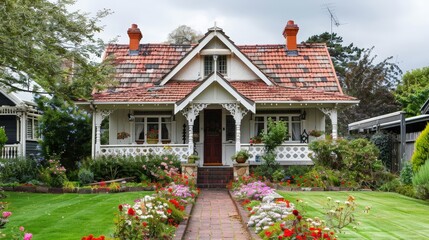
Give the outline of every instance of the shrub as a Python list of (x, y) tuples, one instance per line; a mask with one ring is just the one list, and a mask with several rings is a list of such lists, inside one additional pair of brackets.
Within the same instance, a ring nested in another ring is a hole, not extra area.
[(311, 166), (293, 165), (292, 166), (288, 166), (285, 171), (285, 176), (287, 176), (293, 179), (298, 176), (306, 175), (304, 174), (311, 170), (312, 166)]
[(415, 188), (417, 197), (423, 199), (429, 199), (429, 161), (426, 161), (425, 164), (420, 167), (418, 171), (414, 175), (412, 180), (414, 188)]
[(88, 184), (93, 182), (94, 180), (94, 174), (89, 170), (85, 168), (81, 168), (78, 173), (78, 178), (80, 183), (83, 184)]
[(6, 143), (8, 140), (5, 130), (3, 127), (0, 127), (0, 151), (1, 151), (3, 147)]
[(25, 183), (32, 180), (37, 178), (39, 171), (40, 167), (41, 167), (39, 163), (35, 160), (30, 158), (17, 158), (15, 159), (0, 159), (0, 181), (4, 183), (12, 183), (14, 182)]
[(172, 173), (177, 172), (180, 167), (180, 162), (175, 155), (167, 154), (163, 154), (161, 155), (135, 156), (136, 157), (128, 156), (105, 156), (99, 157), (93, 160), (90, 159), (84, 162), (84, 167), (92, 172), (93, 172), (95, 181), (110, 180), (119, 178), (134, 177), (136, 181), (143, 181), (142, 176), (147, 176), (151, 181), (164, 182), (170, 182)]
[(256, 182), (252, 182), (245, 185), (243, 185), (235, 191), (234, 190), (233, 195), (239, 199), (260, 200), (266, 196), (267, 196), (274, 192), (274, 191), (275, 190), (270, 187), (268, 187), (265, 183), (258, 181)]
[(309, 145), (309, 149), (313, 152), (310, 157), (316, 165), (318, 165), (330, 168), (337, 170), (343, 169), (344, 167), (343, 157), (343, 153), (347, 152), (348, 141), (343, 139), (338, 139), (335, 141), (330, 138), (323, 140), (312, 141)]
[(52, 187), (59, 187), (59, 188), (63, 187), (64, 182), (67, 181), (66, 173), (66, 169), (60, 164), (59, 160), (50, 159), (48, 162), (49, 165), (45, 168), (40, 171), (40, 176), (41, 180), (49, 186)]
[(395, 142), (396, 140), (394, 135), (380, 132), (381, 133), (377, 133), (372, 136), (371, 135), (370, 141), (376, 145), (380, 152), (379, 157), (379, 158), (382, 162), (386, 168), (391, 169), (392, 167), (392, 159), (394, 158), (393, 151), (393, 150), (395, 146)]
[(400, 173), (400, 179), (401, 183), (405, 184), (406, 185), (411, 185), (412, 183), (413, 172), (412, 165), (411, 166), (410, 162), (406, 162)]
[(396, 192), (397, 189), (401, 186), (401, 182), (396, 178), (386, 183), (379, 187), (380, 192), (381, 191), (390, 192)]
[(275, 121), (277, 122), (272, 121), (269, 117), (268, 123), (268, 127), (267, 132), (262, 135), (262, 140), (265, 146), (266, 153), (270, 153), (275, 151), (276, 147), (280, 145), (286, 140), (287, 134), (287, 128), (285, 122), (281, 121)]
[(416, 197), (416, 193), (414, 187), (411, 185), (401, 185), (396, 188), (396, 192), (403, 195), (414, 198)]
[(416, 140), (415, 145), (415, 150), (412, 156), (411, 160), (413, 167), (413, 172), (417, 172), (420, 167), (424, 164), (427, 159), (429, 159), (429, 123)]
[(273, 180), (273, 176), (275, 171), (279, 169), (281, 167), (279, 163), (279, 162), (276, 161), (275, 157), (276, 157), (275, 153), (270, 152), (265, 154), (262, 157), (264, 161), (263, 161), (261, 165), (257, 166), (254, 171), (254, 173), (258, 176), (264, 177), (270, 180)]
[(272, 175), (274, 182), (279, 182), (283, 180), (285, 176), (285, 170), (283, 169), (278, 169), (272, 174), (274, 175)]

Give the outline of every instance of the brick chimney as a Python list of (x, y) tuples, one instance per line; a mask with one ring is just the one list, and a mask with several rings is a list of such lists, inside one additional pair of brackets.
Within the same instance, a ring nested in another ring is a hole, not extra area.
[(138, 55), (139, 48), (141, 37), (142, 39), (142, 34), (140, 30), (137, 25), (138, 24), (133, 24), (132, 23), (131, 28), (129, 28), (127, 32), (129, 37), (130, 41), (129, 47), (130, 55)]
[(297, 24), (295, 24), (293, 20), (289, 20), (287, 23), (286, 27), (284, 28), (283, 35), (286, 39), (286, 47), (288, 55), (298, 55), (297, 48), (297, 35), (299, 28)]

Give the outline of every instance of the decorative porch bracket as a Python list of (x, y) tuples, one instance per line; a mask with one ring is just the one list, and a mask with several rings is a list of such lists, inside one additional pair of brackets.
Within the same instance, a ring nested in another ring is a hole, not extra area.
[(188, 122), (188, 139), (188, 153), (189, 155), (193, 154), (194, 147), (193, 138), (193, 125), (196, 118), (199, 114), (199, 112), (206, 108), (209, 104), (207, 103), (193, 103), (195, 104), (191, 104), (187, 107), (181, 111), (182, 113), (186, 118)]
[(320, 112), (321, 111), (331, 119), (332, 123), (332, 137), (333, 139), (337, 139), (338, 137), (338, 132), (337, 109), (335, 108), (319, 108)]
[(223, 108), (227, 109), (231, 114), (234, 118), (236, 126), (236, 152), (240, 151), (241, 147), (241, 122), (244, 116), (247, 114), (248, 110), (249, 109), (242, 109), (238, 103), (223, 103), (225, 104), (221, 104)]
[(95, 115), (94, 113), (95, 119), (95, 153), (97, 156), (101, 148), (101, 124), (103, 120), (113, 112), (113, 110), (95, 110)]

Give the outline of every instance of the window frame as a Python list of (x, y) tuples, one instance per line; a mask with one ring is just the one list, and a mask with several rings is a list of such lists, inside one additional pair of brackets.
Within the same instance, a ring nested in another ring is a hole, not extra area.
[[(159, 141), (155, 144), (167, 144), (172, 142), (173, 134), (173, 116), (171, 115), (135, 115), (134, 128), (133, 133), (134, 141), (138, 143), (142, 141), (146, 144), (147, 144), (148, 125), (152, 124), (152, 125), (156, 122), (148, 122), (148, 119), (153, 118), (157, 118), (158, 140)], [(163, 134), (163, 124), (170, 124), (170, 129), (168, 130), (167, 128), (169, 138), (165, 139), (162, 138)], [(141, 133), (137, 133), (137, 125), (143, 125), (144, 135), (144, 139), (140, 139), (138, 135)], [(162, 121), (166, 119), (170, 119), (170, 121)], [(145, 121), (140, 121), (138, 120), (142, 119)]]
[(255, 114), (253, 119), (252, 129), (254, 136), (258, 133), (255, 132), (257, 123), (261, 123), (261, 121), (256, 121), (257, 116), (258, 117), (263, 117), (264, 128), (263, 129), (263, 133), (267, 133), (268, 123), (268, 118), (274, 118), (276, 122), (277, 121), (281, 118), (283, 117), (287, 117), (288, 121), (287, 122), (287, 127), (288, 131), (287, 135), (290, 137), (284, 142), (300, 142), (300, 139), (292, 140), (293, 138), (293, 128), (292, 130), (293, 123), (297, 123), (299, 122), (300, 126), (300, 130), (299, 134), (300, 136), (303, 130), (303, 124), (301, 119), (298, 121), (294, 121), (292, 117), (300, 117), (300, 114), (289, 113), (283, 114), (275, 113), (277, 114)]
[[(214, 57), (216, 55), (204, 55), (203, 60), (202, 68), (203, 68), (204, 77), (206, 77), (212, 73), (214, 72), (214, 66), (215, 62)], [(228, 76), (228, 55), (217, 55), (216, 66), (216, 71), (220, 73), (225, 76)]]
[[(26, 140), (31, 140), (35, 141), (40, 140), (39, 133), (39, 121), (38, 116), (28, 115), (26, 118), (26, 124), (25, 122), (26, 130), (25, 128), (26, 134)], [(29, 128), (29, 122), (31, 122), (31, 128)]]

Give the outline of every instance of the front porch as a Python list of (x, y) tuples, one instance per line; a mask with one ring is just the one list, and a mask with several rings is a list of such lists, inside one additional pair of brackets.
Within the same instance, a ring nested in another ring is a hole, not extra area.
[[(98, 156), (118, 155), (133, 156), (155, 154), (159, 154), (167, 152), (177, 155), (182, 162), (186, 162), (188, 157), (188, 144), (118, 144), (116, 145), (101, 145)], [(311, 159), (307, 156), (310, 152), (306, 143), (285, 143), (277, 148), (277, 160), (282, 165), (305, 165), (312, 164)], [(241, 144), (241, 149), (247, 149), (253, 155), (249, 160), (249, 165), (257, 165), (261, 163), (264, 150), (263, 144)], [(222, 166), (232, 166), (233, 162), (230, 157), (235, 153), (235, 144), (224, 144), (222, 149), (225, 149), (225, 156), (222, 157)], [(204, 160), (203, 158), (198, 162), (199, 166), (204, 166)], [(201, 146), (197, 146), (199, 149)]]

